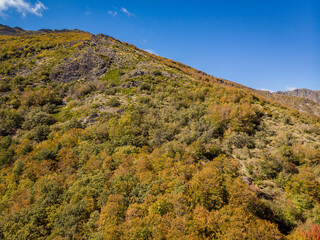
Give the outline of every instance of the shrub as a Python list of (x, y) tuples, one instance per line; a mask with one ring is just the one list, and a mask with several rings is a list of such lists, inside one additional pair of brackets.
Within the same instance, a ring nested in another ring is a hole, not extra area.
[(295, 231), (289, 238), (291, 240), (319, 240), (320, 238), (320, 225), (314, 225), (308, 230), (304, 230), (300, 228)]
[(49, 126), (45, 125), (41, 125), (36, 127), (32, 130), (30, 138), (33, 140), (38, 141), (36, 142), (41, 142), (47, 139), (47, 138), (51, 131), (50, 130)]
[(107, 105), (111, 107), (119, 107), (121, 104), (119, 100), (117, 99), (119, 98), (114, 97), (112, 98), (107, 101)]
[(0, 142), (0, 151), (1, 149), (5, 150), (9, 148), (11, 146), (12, 142), (12, 138), (11, 136), (7, 136), (3, 138), (2, 139)]
[(0, 92), (7, 92), (11, 90), (10, 85), (7, 83), (1, 83), (0, 86)]
[(71, 129), (75, 129), (73, 128), (78, 129), (83, 128), (83, 126), (81, 122), (74, 118), (73, 118), (65, 124), (63, 129), (65, 130), (63, 131), (69, 131)]
[(151, 88), (150, 84), (146, 83), (142, 83), (140, 86), (140, 90), (144, 91), (143, 90), (149, 91)]
[(42, 125), (51, 125), (55, 123), (56, 121), (54, 117), (53, 116), (41, 111), (37, 110), (32, 110), (27, 114), (24, 122), (22, 126), (23, 129), (27, 129), (28, 130), (32, 129), (37, 126)]
[(206, 150), (203, 144), (202, 144), (198, 141), (193, 142), (190, 146), (189, 145), (190, 151), (192, 155), (195, 159), (201, 159), (205, 157), (206, 151)]
[(38, 161), (49, 160), (47, 159), (55, 160), (57, 155), (59, 151), (62, 147), (61, 143), (58, 143), (53, 149), (49, 149), (45, 147), (42, 148), (39, 152), (37, 157)]
[(210, 160), (215, 158), (221, 154), (222, 153), (221, 149), (217, 147), (213, 144), (208, 148), (208, 149), (206, 153), (205, 154), (206, 158)]
[(149, 211), (154, 214), (158, 214), (163, 215), (173, 210), (173, 206), (170, 202), (168, 198), (168, 197), (163, 196), (151, 206), (150, 207)]
[(77, 88), (73, 95), (76, 97), (74, 98), (82, 98), (86, 96), (97, 89), (95, 85), (91, 84), (85, 84), (87, 85), (83, 85)]
[(20, 114), (13, 110), (0, 110), (0, 135), (3, 136), (7, 135), (12, 134), (14, 133), (16, 129), (20, 127), (22, 122), (23, 122), (23, 118)]
[(0, 152), (0, 166), (4, 165), (5, 164), (9, 164), (13, 162), (14, 152), (15, 151), (11, 148), (7, 149), (9, 150), (4, 150)]
[(238, 133), (238, 134), (231, 136), (229, 140), (229, 145), (238, 148), (244, 148), (246, 146), (250, 149), (251, 147), (251, 149), (255, 147), (254, 143), (253, 138), (248, 135), (249, 134), (243, 133)]
[(226, 204), (226, 200), (227, 194), (226, 190), (223, 184), (223, 180), (222, 176), (217, 167), (216, 163), (211, 162), (205, 166), (202, 170), (197, 172), (190, 181), (188, 185), (187, 195), (189, 196), (189, 200), (194, 206), (199, 205), (204, 207), (210, 211), (219, 209)]
[(24, 165), (25, 165), (22, 160), (18, 160), (17, 162), (16, 160), (15, 166), (13, 170), (14, 175), (16, 176), (20, 176), (22, 174)]
[(21, 152), (22, 155), (25, 155), (33, 150), (32, 142), (29, 141), (27, 142), (26, 143), (22, 149)]
[(46, 148), (42, 148), (39, 152), (37, 157), (38, 161), (41, 161), (50, 159), (54, 160), (56, 156), (55, 152), (52, 150), (50, 150)]
[(21, 97), (21, 101), (22, 105), (29, 106), (43, 106), (47, 104), (51, 104), (60, 105), (62, 102), (61, 98), (56, 94), (52, 88), (45, 88), (41, 89), (37, 89), (33, 91), (26, 91)]

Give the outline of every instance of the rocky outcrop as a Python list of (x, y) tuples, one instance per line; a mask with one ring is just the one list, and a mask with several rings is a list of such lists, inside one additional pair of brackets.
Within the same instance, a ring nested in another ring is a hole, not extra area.
[(110, 37), (101, 34), (92, 36), (91, 41), (84, 41), (79, 47), (79, 52), (63, 60), (64, 61), (53, 68), (50, 74), (50, 80), (66, 83), (81, 79), (88, 80), (94, 80), (98, 78), (103, 75), (110, 69), (111, 65), (116, 66), (120, 66), (124, 64), (124, 58), (118, 54), (116, 50), (112, 47), (114, 43)]
[(93, 50), (89, 48), (84, 54), (80, 54), (66, 59), (64, 59), (63, 63), (52, 70), (50, 74), (50, 79), (60, 82), (66, 83), (81, 79), (93, 80), (97, 77), (107, 72), (109, 63), (105, 60), (98, 56), (93, 54)]

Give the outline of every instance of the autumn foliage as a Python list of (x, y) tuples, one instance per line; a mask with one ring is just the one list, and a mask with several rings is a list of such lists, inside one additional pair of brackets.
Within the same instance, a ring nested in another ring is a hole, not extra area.
[[(320, 153), (319, 122), (317, 118), (297, 112), (259, 95), (237, 84), (210, 76), (179, 63), (149, 54), (132, 46), (106, 36), (96, 36), (76, 31), (13, 36), (0, 36), (0, 214), (0, 239), (234, 239), (319, 239), (320, 207), (319, 183), (320, 171), (319, 159)], [(94, 79), (81, 75), (89, 66), (88, 56), (99, 64), (105, 71), (93, 66)], [(68, 74), (65, 68), (80, 76), (77, 80), (62, 81), (55, 76)], [(310, 230), (305, 230), (307, 226), (314, 225)]]

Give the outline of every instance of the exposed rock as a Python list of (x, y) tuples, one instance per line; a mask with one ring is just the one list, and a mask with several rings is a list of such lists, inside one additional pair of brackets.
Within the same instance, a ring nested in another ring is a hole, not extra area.
[(90, 119), (94, 119), (98, 117), (99, 115), (96, 113), (92, 114), (89, 118)]
[(130, 82), (126, 82), (120, 85), (119, 88), (122, 89), (134, 87), (137, 87), (143, 83), (140, 81), (132, 81)]
[(250, 186), (253, 182), (253, 181), (250, 177), (246, 176), (242, 176), (241, 179), (243, 182)]
[(120, 114), (125, 111), (122, 109), (118, 109), (115, 111), (119, 114)]
[(80, 120), (80, 122), (85, 125), (93, 125), (96, 121), (97, 123), (97, 118), (100, 116), (96, 113), (92, 114), (90, 117), (82, 118)]
[(59, 66), (50, 73), (50, 79), (53, 80), (65, 83), (85, 78), (89, 80), (95, 80), (97, 77), (102, 75), (107, 72), (108, 68), (109, 68), (107, 62), (101, 58), (94, 54), (92, 49), (88, 49), (85, 53), (81, 55), (76, 58), (68, 58)]
[(84, 49), (82, 53), (78, 53), (72, 56), (65, 59), (61, 64), (56, 66), (50, 73), (50, 79), (56, 81), (66, 83), (71, 82), (76, 80), (85, 79), (91, 81), (97, 79), (106, 73), (111, 67), (111, 65), (114, 67), (120, 67), (125, 65), (126, 60), (128, 60), (130, 56), (120, 56), (117, 52), (112, 46), (115, 44), (114, 40), (110, 37), (100, 34), (91, 37), (91, 41), (85, 41), (77, 48), (80, 50)]

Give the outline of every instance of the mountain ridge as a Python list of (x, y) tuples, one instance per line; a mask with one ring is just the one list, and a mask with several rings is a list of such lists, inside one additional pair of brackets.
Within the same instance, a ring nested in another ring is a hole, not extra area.
[(54, 29), (56, 30), (48, 29), (40, 29), (35, 31), (31, 30), (26, 30), (19, 27), (11, 27), (6, 25), (0, 24), (0, 35), (15, 36), (33, 34), (46, 33), (71, 32), (85, 32), (77, 29), (70, 30), (66, 29)]
[(312, 90), (304, 88), (300, 89), (296, 89), (291, 91), (278, 91), (275, 93), (279, 94), (292, 96), (306, 98), (317, 103), (320, 103), (320, 91), (318, 90)]

